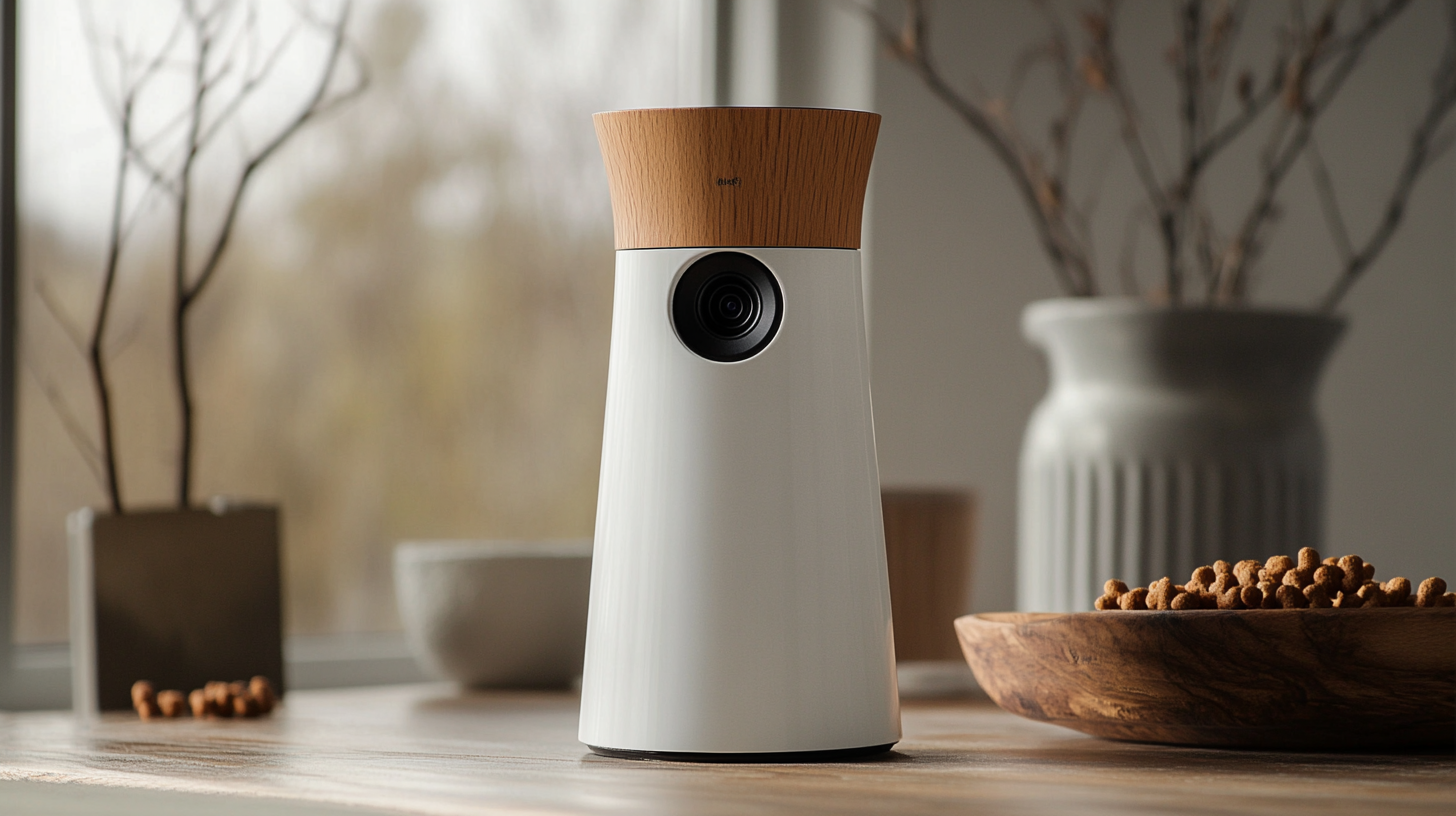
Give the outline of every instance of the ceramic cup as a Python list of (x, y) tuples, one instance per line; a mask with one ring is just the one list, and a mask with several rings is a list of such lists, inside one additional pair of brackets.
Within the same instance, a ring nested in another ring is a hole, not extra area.
[(591, 567), (591, 539), (553, 541), (437, 541), (403, 542), (396, 547), (394, 561), (395, 585), (400, 614), (413, 655), (428, 670), (471, 687), (567, 687), (582, 673)]

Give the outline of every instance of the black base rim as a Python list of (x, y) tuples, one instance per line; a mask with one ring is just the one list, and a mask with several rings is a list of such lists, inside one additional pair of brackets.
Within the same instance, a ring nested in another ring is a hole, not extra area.
[(842, 761), (879, 755), (889, 751), (896, 743), (892, 742), (877, 745), (848, 748), (810, 751), (716, 753), (702, 752), (648, 751), (609, 748), (592, 745), (587, 746), (592, 752), (607, 757), (624, 759), (708, 763), (809, 763)]

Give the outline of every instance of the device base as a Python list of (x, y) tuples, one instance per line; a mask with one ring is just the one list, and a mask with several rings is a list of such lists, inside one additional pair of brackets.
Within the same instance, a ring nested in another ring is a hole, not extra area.
[(603, 756), (623, 759), (710, 763), (809, 763), (842, 761), (867, 757), (884, 753), (890, 750), (896, 743), (891, 743), (850, 748), (811, 751), (715, 753), (633, 750), (608, 748), (590, 745), (586, 746), (593, 752)]

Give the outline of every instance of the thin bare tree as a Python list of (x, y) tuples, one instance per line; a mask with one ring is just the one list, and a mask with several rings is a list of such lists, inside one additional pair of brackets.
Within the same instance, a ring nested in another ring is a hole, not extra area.
[[(1298, 159), (1309, 163), (1342, 265), (1334, 285), (1319, 301), (1319, 309), (1331, 313), (1396, 232), (1419, 176), (1453, 141), (1441, 128), (1456, 103), (1456, 2), (1447, 2), (1449, 22), (1444, 51), (1434, 71), (1430, 104), (1415, 131), (1383, 216), (1370, 238), (1358, 247), (1352, 244), (1315, 139), (1315, 127), (1377, 36), (1409, 6), (1409, 0), (1371, 0), (1348, 12), (1340, 0), (1328, 0), (1310, 20), (1302, 0), (1292, 0), (1266, 72), (1233, 71), (1232, 54), (1248, 14), (1247, 0), (1182, 0), (1177, 6), (1177, 38), (1167, 52), (1178, 91), (1179, 152), (1175, 169), (1160, 172), (1158, 153), (1130, 87), (1116, 41), (1117, 3), (1105, 0), (1080, 12), (1080, 37), (1074, 38), (1049, 0), (1036, 3), (1048, 25), (1045, 37), (1027, 47), (1013, 65), (1009, 90), (995, 97), (976, 85), (965, 91), (949, 82), (932, 55), (930, 15), (925, 0), (906, 0), (903, 20), (898, 22), (865, 7), (889, 53), (914, 72), (936, 97), (963, 120), (1010, 173), (1062, 288), (1071, 296), (1090, 296), (1099, 293), (1089, 220), (1092, 199), (1075, 203), (1068, 192), (1068, 172), (1079, 113), (1094, 96), (1111, 106), (1119, 126), (1119, 137), (1144, 196), (1125, 227), (1121, 266), (1124, 289), (1135, 286), (1131, 249), (1144, 222), (1154, 224), (1163, 260), (1161, 298), (1173, 306), (1188, 302), (1192, 271), (1198, 272), (1206, 304), (1246, 303), (1251, 274), (1278, 216), (1277, 196)], [(1258, 159), (1256, 193), (1230, 236), (1221, 235), (1202, 195), (1202, 182), (1212, 162), (1260, 121), (1271, 119), (1269, 139)], [(1061, 96), (1060, 113), (1053, 118), (1045, 143), (1031, 138), (1016, 115), (1017, 95), (1029, 69), (1049, 63)], [(1238, 107), (1227, 114), (1220, 104), (1231, 95)]]
[[(225, 0), (180, 0), (176, 25), (160, 47), (141, 58), (115, 38), (108, 42), (101, 37), (88, 10), (86, 16), (94, 68), (119, 137), (116, 179), (102, 284), (87, 350), (100, 414), (100, 454), (111, 511), (124, 512), (116, 452), (113, 392), (107, 365), (107, 332), (121, 260), (136, 222), (145, 212), (141, 205), (128, 206), (128, 181), (139, 175), (147, 184), (142, 199), (159, 194), (172, 205), (171, 293), (170, 314), (171, 346), (179, 414), (176, 503), (179, 508), (189, 507), (196, 446), (188, 329), (193, 309), (214, 278), (232, 239), (245, 196), (261, 167), (308, 124), (361, 93), (368, 85), (367, 66), (346, 35), (351, 5), (345, 1), (332, 18), (322, 18), (305, 6), (297, 6), (295, 24), (271, 43), (265, 43), (256, 4)], [(241, 140), (244, 105), (263, 91), (281, 60), (307, 30), (324, 38), (325, 53), (314, 74), (304, 79), (308, 91), (303, 101), (255, 147), (243, 146), (236, 172), (222, 183), (228, 194), (212, 228), (198, 228), (198, 167), (204, 157), (227, 134)], [(188, 92), (182, 108), (158, 119), (163, 123), (144, 137), (139, 135), (140, 101), (163, 71), (179, 72), (188, 79)], [(110, 94), (105, 65), (114, 57), (117, 93)], [(341, 63), (351, 63), (350, 76), (340, 81)]]

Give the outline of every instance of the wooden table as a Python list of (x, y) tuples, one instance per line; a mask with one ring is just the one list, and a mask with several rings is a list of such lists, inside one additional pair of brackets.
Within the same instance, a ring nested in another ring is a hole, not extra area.
[(63, 713), (0, 714), (0, 781), (0, 813), (237, 813), (304, 814), (370, 811), (440, 814), (510, 813), (879, 814), (895, 813), (1158, 814), (1244, 813), (1295, 816), (1299, 814), (1456, 813), (1456, 757), (1436, 754), (1379, 755), (1260, 753), (1187, 749), (1110, 742), (1011, 716), (983, 699), (906, 703), (903, 714), (904, 739), (892, 754), (854, 763), (803, 765), (705, 765), (614, 760), (594, 756), (576, 741), (577, 699), (567, 693), (458, 693), (446, 685), (416, 685), (372, 689), (296, 692), (270, 720), (140, 722), (131, 717), (111, 716), (87, 730)]

